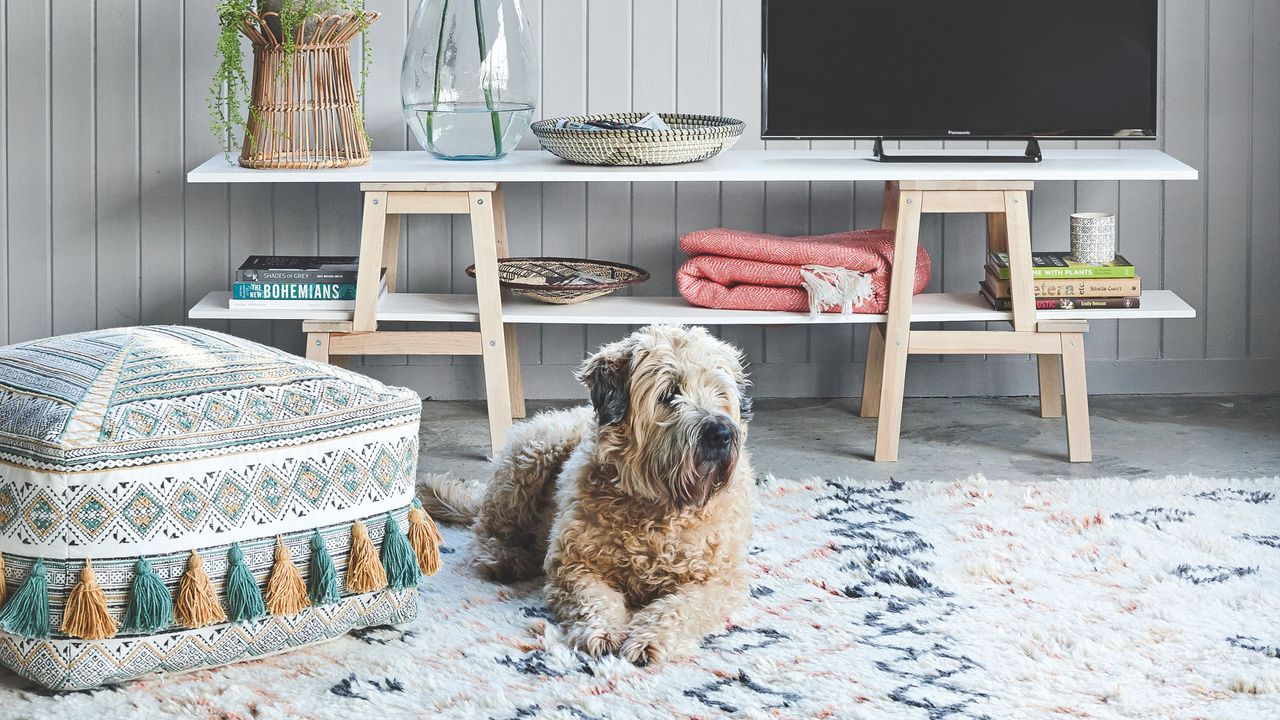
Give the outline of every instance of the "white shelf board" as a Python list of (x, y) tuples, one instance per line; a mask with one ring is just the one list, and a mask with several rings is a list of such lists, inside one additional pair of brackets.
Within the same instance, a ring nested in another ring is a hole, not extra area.
[[(513, 151), (500, 161), (453, 162), (437, 159), (422, 151), (374, 151), (369, 165), (338, 169), (247, 169), (226, 161), (220, 153), (189, 172), (186, 180), (197, 183), (336, 182), (340, 183), (453, 182), (479, 182), (814, 181), (959, 180), (1012, 180), (1035, 181), (1068, 180), (1196, 180), (1198, 171), (1159, 150), (1139, 148), (1105, 149), (1058, 148), (1052, 141), (1044, 141), (1044, 160), (1039, 163), (883, 163), (875, 161), (867, 150), (770, 150), (731, 149), (707, 161), (675, 165), (638, 167), (608, 167), (573, 164), (540, 150)], [(939, 150), (918, 151), (894, 151), (902, 155), (947, 153)], [(972, 150), (953, 150), (960, 156)]]
[[(712, 325), (776, 325), (872, 323), (885, 321), (884, 315), (826, 313), (811, 321), (807, 313), (719, 310), (696, 307), (679, 297), (608, 296), (576, 305), (552, 305), (515, 297), (504, 300), (504, 322), (518, 324), (617, 324), (678, 323)], [(392, 293), (386, 296), (379, 305), (379, 321), (474, 322), (478, 320), (476, 297), (470, 295)], [(973, 322), (1010, 320), (1011, 312), (993, 310), (978, 293), (925, 294), (916, 296), (913, 306), (912, 322)], [(1196, 311), (1170, 290), (1143, 291), (1141, 308), (1038, 311), (1038, 319), (1158, 319), (1195, 318)], [(350, 320), (351, 311), (297, 310), (233, 310), (228, 307), (230, 292), (211, 292), (189, 311), (190, 319), (217, 319)]]

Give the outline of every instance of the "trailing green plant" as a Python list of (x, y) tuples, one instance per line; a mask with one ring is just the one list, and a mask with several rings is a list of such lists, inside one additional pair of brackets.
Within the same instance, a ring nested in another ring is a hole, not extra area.
[[(232, 151), (238, 147), (237, 138), (242, 131), (252, 151), (257, 141), (248, 130), (246, 112), (254, 113), (250, 99), (251, 89), (246, 72), (240, 27), (245, 23), (261, 23), (280, 40), (284, 58), (276, 70), (284, 76), (291, 72), (293, 55), (296, 51), (299, 27), (304, 29), (304, 34), (313, 28), (317, 16), (336, 11), (352, 11), (360, 20), (362, 51), (359, 96), (364, 97), (373, 56), (369, 33), (370, 20), (363, 12), (363, 0), (217, 0), (215, 8), (220, 28), (215, 51), (220, 60), (211, 83), (208, 101), (212, 131), (218, 137), (228, 163)], [(369, 141), (362, 112), (357, 112), (355, 118), (359, 130)]]

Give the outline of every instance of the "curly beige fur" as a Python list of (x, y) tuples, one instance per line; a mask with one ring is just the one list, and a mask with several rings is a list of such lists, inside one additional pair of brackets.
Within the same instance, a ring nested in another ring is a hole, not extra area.
[[(749, 404), (740, 353), (700, 328), (650, 326), (603, 348), (583, 365), (578, 376), (589, 388), (593, 406), (543, 413), (514, 428), (503, 451), (494, 460), (494, 474), (480, 502), (474, 526), (481, 572), (505, 582), (547, 573), (547, 602), (567, 626), (569, 642), (591, 654), (618, 653), (639, 664), (687, 655), (703, 636), (722, 627), (729, 612), (745, 600), (745, 561), (754, 497), (753, 475), (745, 445)], [(455, 498), (454, 510), (468, 504)]]

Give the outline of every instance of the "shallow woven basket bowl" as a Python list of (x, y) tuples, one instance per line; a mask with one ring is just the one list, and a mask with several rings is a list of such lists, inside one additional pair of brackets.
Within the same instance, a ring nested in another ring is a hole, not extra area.
[[(640, 268), (620, 263), (597, 260), (549, 257), (500, 258), (498, 270), (500, 286), (515, 293), (547, 303), (560, 304), (573, 304), (609, 294), (621, 288), (647, 281), (651, 277), (648, 272)], [(584, 274), (600, 278), (599, 283), (570, 285), (560, 284), (569, 278), (578, 277)], [(467, 275), (475, 278), (475, 265), (466, 268)]]
[(554, 127), (561, 120), (584, 122), (604, 120), (631, 123), (641, 120), (645, 113), (620, 113), (603, 115), (579, 116), (541, 120), (530, 126), (544, 149), (566, 160), (580, 164), (622, 166), (678, 164), (708, 159), (735, 144), (745, 128), (743, 121), (727, 117), (660, 113), (660, 117), (671, 127), (670, 131), (622, 130), (601, 130), (593, 131), (562, 129)]

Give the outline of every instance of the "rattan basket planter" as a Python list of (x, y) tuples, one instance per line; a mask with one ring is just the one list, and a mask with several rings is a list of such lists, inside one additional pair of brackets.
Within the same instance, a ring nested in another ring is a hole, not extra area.
[[(620, 263), (599, 260), (551, 257), (500, 258), (498, 270), (500, 286), (516, 294), (553, 304), (572, 304), (603, 296), (625, 287), (645, 282), (651, 275), (641, 268)], [(467, 275), (475, 278), (475, 265), (466, 268)], [(581, 283), (584, 276), (590, 278), (589, 282)]]
[(581, 164), (623, 166), (678, 164), (708, 159), (735, 144), (745, 128), (744, 121), (718, 116), (658, 113), (670, 127), (670, 131), (624, 130), (577, 130), (555, 128), (556, 124), (563, 119), (581, 122), (606, 120), (622, 122), (636, 122), (644, 117), (645, 113), (620, 113), (604, 115), (582, 116), (541, 120), (530, 126), (544, 149), (566, 160)]
[(344, 12), (318, 15), (297, 26), (293, 51), (287, 53), (281, 38), (271, 28), (280, 26), (271, 13), (246, 18), (240, 29), (252, 42), (254, 58), (249, 116), (239, 164), (244, 167), (302, 169), (337, 168), (364, 165), (370, 161), (370, 151), (351, 71), (349, 45), (353, 38), (381, 15), (376, 11)]

